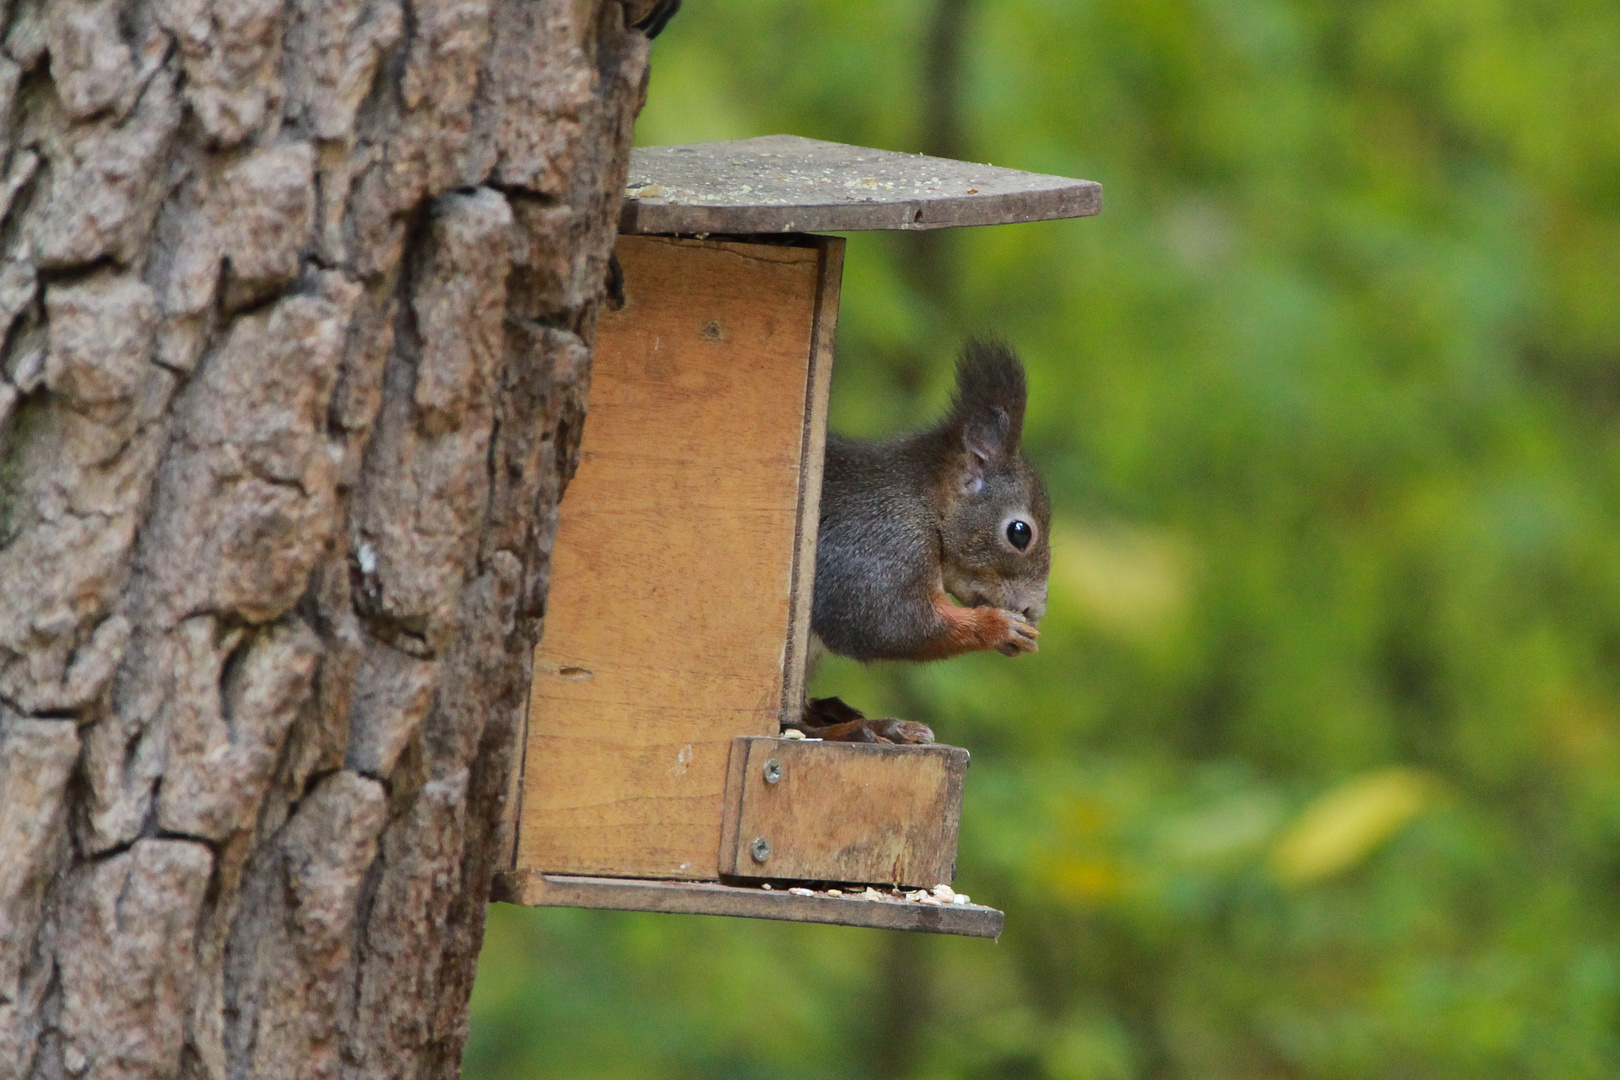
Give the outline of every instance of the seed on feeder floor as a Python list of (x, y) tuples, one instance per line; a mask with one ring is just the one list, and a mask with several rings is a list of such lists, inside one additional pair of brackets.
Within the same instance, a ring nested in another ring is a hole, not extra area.
[(788, 890), (791, 894), (803, 896), (811, 896), (815, 895), (813, 890), (807, 888), (797, 887), (793, 887)]

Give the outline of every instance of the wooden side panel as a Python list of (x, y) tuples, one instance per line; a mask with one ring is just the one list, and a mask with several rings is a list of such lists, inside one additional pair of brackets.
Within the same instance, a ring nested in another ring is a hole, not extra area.
[(733, 785), (727, 791), (728, 839), (720, 854), (721, 872), (738, 877), (903, 885), (923, 888), (950, 882), (954, 874), (963, 778), (970, 757), (964, 749), (939, 745), (919, 747), (762, 738), (738, 738), (733, 747)]
[(840, 299), (844, 248), (843, 238), (827, 237), (823, 241), (819, 288), (811, 351), (812, 365), (807, 385), (803, 439), (798, 546), (792, 589), (792, 606), (781, 714), (783, 722), (800, 719), (804, 703), (819, 514), (836, 325)]
[(625, 274), (626, 305), (601, 319), (580, 467), (561, 508), (544, 635), (536, 652), (516, 864), (519, 868), (628, 877), (713, 878), (728, 754), (734, 735), (776, 733), (789, 664), (786, 644), (795, 621), (795, 557), (802, 546), (806, 407), (815, 410), (817, 302), (826, 267), (825, 244), (782, 246), (622, 237), (617, 251)]

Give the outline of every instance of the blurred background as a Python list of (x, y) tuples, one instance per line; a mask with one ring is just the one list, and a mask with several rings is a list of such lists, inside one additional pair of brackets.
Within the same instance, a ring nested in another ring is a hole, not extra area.
[(570, 910), (492, 908), (464, 1073), (469, 1079), (623, 1078), (1572, 1078), (1620, 1076), (1620, 11), (1611, 0), (801, 0), (691, 0), (655, 45), (643, 145), (786, 133), (1095, 179), (1106, 187), (1104, 214), (1080, 221), (849, 239), (833, 398), (834, 427), (865, 436), (923, 423), (942, 407), (959, 338), (991, 328), (1017, 344), (1031, 372), (1027, 449), (1047, 476), (1055, 508), (1050, 609), (1037, 656), (982, 655), (929, 666), (826, 664), (817, 691), (932, 724), (942, 740), (973, 750), (956, 888), (1008, 912), (1000, 943), (863, 930)]

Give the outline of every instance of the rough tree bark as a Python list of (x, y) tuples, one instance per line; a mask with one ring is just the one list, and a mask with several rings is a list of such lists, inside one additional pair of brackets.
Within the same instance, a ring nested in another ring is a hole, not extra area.
[(595, 319), (646, 68), (645, 0), (0, 0), (0, 933), (0, 1077), (452, 1076), (457, 1072), (514, 741), (543, 610), (556, 504), (577, 452)]

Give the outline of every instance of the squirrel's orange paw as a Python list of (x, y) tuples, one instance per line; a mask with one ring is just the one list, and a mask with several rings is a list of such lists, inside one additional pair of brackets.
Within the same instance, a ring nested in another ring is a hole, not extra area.
[(1017, 613), (1003, 609), (996, 609), (996, 614), (1004, 618), (1005, 637), (994, 647), (1004, 655), (1015, 656), (1022, 652), (1033, 652), (1038, 650), (1038, 628)]

